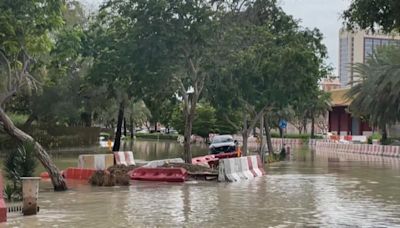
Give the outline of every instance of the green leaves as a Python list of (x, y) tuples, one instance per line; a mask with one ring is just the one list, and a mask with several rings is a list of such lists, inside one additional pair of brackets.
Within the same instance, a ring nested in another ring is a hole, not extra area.
[(369, 58), (365, 64), (356, 64), (353, 69), (360, 78), (356, 85), (351, 88), (347, 95), (354, 99), (349, 108), (354, 115), (369, 117), (368, 118), (372, 125), (380, 127), (400, 121), (400, 92), (399, 88), (400, 82), (400, 48), (391, 46), (381, 48)]
[(343, 16), (345, 22), (349, 28), (353, 28), (360, 27), (361, 29), (365, 29), (370, 28), (373, 32), (377, 28), (377, 24), (384, 32), (400, 31), (400, 14), (397, 12), (400, 8), (400, 2), (396, 0), (374, 1), (368, 0), (353, 0), (348, 10), (344, 11)]

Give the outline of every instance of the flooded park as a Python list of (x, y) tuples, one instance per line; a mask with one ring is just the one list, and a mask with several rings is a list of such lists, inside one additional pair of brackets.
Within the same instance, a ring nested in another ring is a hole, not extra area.
[[(53, 193), (51, 183), (41, 180), (39, 199), (40, 212), (35, 216), (10, 216), (7, 223), (0, 227), (75, 227), (80, 226), (97, 227), (273, 227), (400, 227), (400, 159), (375, 156), (365, 156), (332, 152), (328, 153), (315, 152), (306, 147), (294, 150), (287, 161), (268, 164), (265, 167), (267, 174), (251, 181), (243, 181), (232, 183), (193, 181), (182, 183), (173, 183), (134, 181), (128, 187), (92, 187), (85, 181), (68, 180), (69, 191)], [(124, 145), (126, 149), (131, 146), (136, 160), (149, 160), (181, 156), (183, 149), (179, 143), (168, 141), (137, 141), (132, 145)], [(85, 152), (105, 152), (101, 149), (94, 147), (55, 151), (51, 151), (56, 163), (61, 169), (70, 166), (75, 166), (77, 162), (77, 154)], [(193, 146), (195, 156), (207, 154), (206, 146)]]

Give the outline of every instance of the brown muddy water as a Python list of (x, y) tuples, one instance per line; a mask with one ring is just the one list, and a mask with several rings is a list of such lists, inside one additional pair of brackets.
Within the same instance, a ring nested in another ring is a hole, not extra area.
[[(84, 182), (69, 181), (70, 191), (59, 193), (52, 192), (50, 183), (42, 180), (39, 198), (40, 212), (35, 217), (12, 216), (2, 227), (121, 227), (400, 227), (400, 159), (376, 157), (358, 156), (334, 152), (326, 154), (311, 151), (306, 148), (295, 151), (288, 161), (271, 164), (266, 166), (267, 175), (251, 181), (243, 181), (235, 183), (225, 183), (193, 181), (184, 183), (133, 182), (130, 187), (92, 187)], [(182, 152), (181, 146), (174, 142), (138, 141), (133, 146), (135, 159), (146, 160), (179, 156)], [(53, 152), (56, 161), (61, 167), (76, 166), (78, 152), (70, 151)], [(205, 147), (195, 147), (195, 155), (204, 154), (208, 152)], [(79, 152), (95, 151), (102, 152), (94, 148), (82, 148)]]

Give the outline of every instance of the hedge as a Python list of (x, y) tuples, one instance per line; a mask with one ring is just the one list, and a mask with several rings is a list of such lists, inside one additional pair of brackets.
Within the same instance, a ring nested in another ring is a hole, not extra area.
[(178, 135), (176, 134), (169, 134), (151, 133), (137, 133), (135, 134), (136, 138), (149, 139), (153, 139), (168, 140), (172, 140), (177, 141), (178, 137)]

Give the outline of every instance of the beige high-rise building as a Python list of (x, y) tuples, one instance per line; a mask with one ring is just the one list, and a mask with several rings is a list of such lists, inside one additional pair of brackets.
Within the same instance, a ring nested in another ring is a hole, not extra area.
[(400, 35), (392, 35), (384, 34), (377, 32), (373, 33), (369, 31), (363, 31), (365, 30), (354, 32), (348, 31), (344, 29), (341, 29), (339, 35), (339, 78), (341, 86), (344, 87), (352, 86), (352, 82), (357, 80), (357, 75), (355, 75), (351, 67), (354, 63), (365, 63), (365, 60), (379, 47), (385, 45), (395, 45), (400, 46)]

